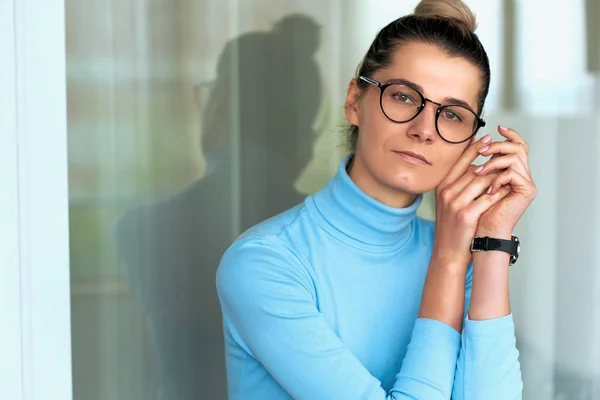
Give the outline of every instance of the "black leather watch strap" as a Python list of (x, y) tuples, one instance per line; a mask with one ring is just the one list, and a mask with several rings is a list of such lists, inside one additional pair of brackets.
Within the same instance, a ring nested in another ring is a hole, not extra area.
[(520, 250), (520, 244), (519, 240), (516, 236), (512, 236), (512, 240), (508, 240), (488, 237), (475, 237), (472, 242), (471, 247), (471, 251), (503, 251), (509, 253), (511, 256), (510, 265), (514, 264), (517, 260), (519, 256)]

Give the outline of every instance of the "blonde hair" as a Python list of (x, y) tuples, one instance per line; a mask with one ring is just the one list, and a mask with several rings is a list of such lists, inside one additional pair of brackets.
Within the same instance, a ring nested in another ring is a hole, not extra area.
[(477, 27), (476, 18), (468, 6), (462, 0), (422, 0), (416, 7), (414, 11), (414, 15), (426, 18), (440, 18), (448, 20), (460, 27), (465, 29), (472, 33), (474, 33)]

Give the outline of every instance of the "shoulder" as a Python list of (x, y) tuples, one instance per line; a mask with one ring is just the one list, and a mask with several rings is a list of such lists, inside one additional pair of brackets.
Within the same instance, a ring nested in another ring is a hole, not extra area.
[(261, 223), (244, 232), (225, 252), (217, 269), (217, 286), (221, 296), (258, 293), (282, 289), (282, 285), (297, 285), (305, 288), (308, 292), (312, 292), (312, 279), (297, 250), (288, 239), (288, 230), (293, 230), (295, 226), (303, 216), (305, 207), (301, 204)]
[(241, 234), (234, 244), (251, 239), (269, 239), (272, 241), (277, 241), (277, 238), (282, 236), (287, 232), (293, 229), (301, 220), (306, 212), (306, 207), (304, 202), (303, 202), (279, 214), (265, 220), (251, 227)]

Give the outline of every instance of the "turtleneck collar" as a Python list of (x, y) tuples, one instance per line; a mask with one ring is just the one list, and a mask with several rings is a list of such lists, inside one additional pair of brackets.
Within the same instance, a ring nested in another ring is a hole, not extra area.
[(335, 177), (331, 179), (326, 187), (307, 199), (306, 203), (308, 208), (317, 219), (321, 226), (337, 238), (354, 246), (371, 248), (376, 247), (382, 250), (396, 249), (408, 242), (412, 234), (417, 209), (422, 201), (422, 195), (419, 195), (413, 204), (406, 208), (394, 208), (386, 205), (370, 197), (355, 184), (347, 173), (346, 168), (349, 157), (345, 157), (340, 163)]

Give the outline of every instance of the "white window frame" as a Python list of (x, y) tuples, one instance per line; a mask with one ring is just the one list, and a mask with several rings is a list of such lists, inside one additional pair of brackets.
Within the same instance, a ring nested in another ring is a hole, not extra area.
[(65, 27), (64, 0), (0, 0), (0, 258), (0, 377), (0, 398), (13, 400), (72, 399), (70, 303), (68, 192), (65, 55)]
[(0, 5), (0, 62), (0, 211), (0, 355), (0, 397), (11, 399), (22, 399), (21, 330), (21, 322), (19, 260), (18, 219), (16, 128), (16, 103), (14, 20), (14, 6), (12, 1), (2, 1)]

